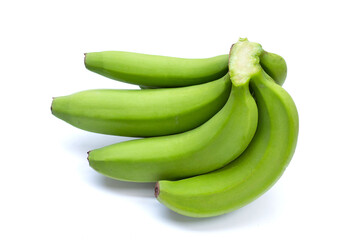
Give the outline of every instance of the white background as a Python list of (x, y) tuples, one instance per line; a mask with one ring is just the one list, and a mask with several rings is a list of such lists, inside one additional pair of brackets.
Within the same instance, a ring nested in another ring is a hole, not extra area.
[[(359, 10), (355, 1), (194, 1), (44, 1), (2, 1), (0, 5), (0, 31), (1, 127), (0, 178), (0, 239), (188, 239), (192, 238), (209, 239), (360, 239), (359, 226), (360, 143), (359, 112), (360, 95), (359, 58), (360, 53)], [(83, 64), (83, 52), (119, 50), (189, 58), (202, 58), (227, 53), (230, 47), (240, 37), (248, 37), (250, 41), (261, 43), (264, 49), (282, 55), (288, 63), (288, 77), (283, 87), (290, 93), (297, 105), (300, 118), (300, 132), (297, 150), (286, 172), (273, 188), (257, 200), (235, 212), (214, 218), (194, 219), (175, 214), (159, 203), (153, 196), (154, 184), (126, 183), (105, 178), (90, 168), (86, 159), (86, 151), (127, 139), (119, 137), (90, 133), (75, 128), (51, 115), (50, 108), (52, 97), (95, 88), (133, 88), (137, 87), (110, 80), (86, 70)]]

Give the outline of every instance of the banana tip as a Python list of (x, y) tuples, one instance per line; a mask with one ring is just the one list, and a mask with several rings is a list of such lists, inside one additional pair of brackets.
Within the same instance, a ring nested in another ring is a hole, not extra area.
[(160, 192), (159, 183), (158, 181), (155, 186), (155, 197), (157, 198)]
[(89, 162), (89, 155), (91, 151), (88, 151), (87, 154), (87, 159)]
[(52, 101), (50, 111), (51, 109), (52, 114), (53, 112), (53, 102), (56, 97), (52, 97)]

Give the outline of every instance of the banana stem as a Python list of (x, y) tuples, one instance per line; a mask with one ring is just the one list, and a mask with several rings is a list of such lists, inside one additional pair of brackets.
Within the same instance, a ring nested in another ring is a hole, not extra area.
[(247, 38), (240, 38), (238, 42), (231, 47), (229, 59), (229, 72), (231, 80), (234, 86), (239, 86), (249, 82), (251, 78), (260, 73), (262, 69), (260, 63), (260, 56), (264, 51), (260, 44), (248, 41)]

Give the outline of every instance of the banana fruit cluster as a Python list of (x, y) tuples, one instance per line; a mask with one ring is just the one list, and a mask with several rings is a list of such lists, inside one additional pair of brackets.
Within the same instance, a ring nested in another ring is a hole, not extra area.
[(249, 42), (246, 38), (240, 40), (231, 47), (230, 54), (204, 59), (187, 59), (114, 51), (88, 53), (84, 56), (86, 68), (101, 75), (123, 82), (140, 85), (141, 89), (137, 90), (109, 89), (89, 90), (53, 99), (51, 110), (53, 115), (80, 129), (98, 133), (142, 138), (118, 143), (88, 152), (88, 160), (91, 167), (103, 175), (123, 181), (142, 182), (156, 182), (155, 195), (158, 200), (172, 210), (183, 215), (194, 217), (209, 217), (224, 214), (242, 207), (260, 196), (276, 182), (289, 164), (296, 147), (299, 124), (297, 109), (290, 95), (282, 88), (287, 72), (286, 64), (282, 56), (264, 51), (259, 43)]

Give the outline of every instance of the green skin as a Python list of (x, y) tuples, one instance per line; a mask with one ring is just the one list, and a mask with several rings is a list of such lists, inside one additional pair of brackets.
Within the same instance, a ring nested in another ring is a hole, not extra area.
[[(226, 74), (228, 70), (228, 55), (222, 55), (210, 58), (198, 59), (188, 59), (126, 52), (116, 51), (99, 52), (87, 53), (84, 60), (86, 68), (89, 70), (112, 79), (138, 85), (143, 89), (163, 87), (177, 87), (194, 85), (212, 81), (218, 79)], [(280, 56), (276, 54), (263, 51), (260, 57), (260, 63), (267, 73), (280, 85), (284, 83), (287, 72), (287, 68), (285, 60)]]
[(51, 109), (53, 114), (57, 117), (78, 128), (89, 131), (98, 133), (125, 136), (138, 137), (143, 137), (167, 135), (184, 132), (195, 128), (201, 125), (217, 113), (225, 104), (230, 94), (231, 87), (231, 83), (228, 74), (220, 79), (208, 83), (192, 86), (179, 88), (155, 89), (146, 91), (138, 90), (116, 90), (106, 89), (85, 91), (66, 96), (54, 98)]
[[(278, 85), (261, 69), (257, 71), (252, 71), (247, 75), (244, 71), (234, 76), (231, 73), (238, 73), (237, 69), (231, 69), (231, 65), (229, 65), (231, 79), (240, 82), (247, 77), (251, 77), (250, 84), (255, 96), (259, 113), (258, 127), (255, 136), (246, 150), (235, 160), (223, 168), (207, 174), (177, 181), (159, 181), (155, 188), (155, 195), (159, 201), (172, 210), (180, 214), (192, 217), (209, 217), (224, 214), (235, 210), (251, 202), (267, 191), (280, 177), (288, 165), (294, 153), (297, 141), (299, 123), (297, 109), (291, 97), (283, 88)], [(239, 48), (252, 49), (248, 41), (243, 39), (237, 43)], [(232, 54), (238, 54), (235, 50)]]
[(127, 141), (119, 143), (95, 150), (89, 152), (88, 158), (90, 166), (97, 171), (109, 177), (125, 181), (144, 182), (154, 182), (160, 180), (174, 180), (210, 172), (224, 166), (233, 160), (244, 151), (250, 142), (256, 130), (258, 116), (256, 104), (250, 93), (248, 81), (238, 86), (232, 86), (230, 97), (222, 109), (215, 115), (205, 123), (197, 128), (180, 134)]
[(261, 66), (264, 70), (275, 82), (281, 86), (282, 86), (285, 81), (287, 74), (287, 66), (285, 60), (280, 56), (274, 53), (266, 52), (267, 51), (262, 51), (261, 55), (259, 56), (260, 60), (260, 64)]
[(85, 53), (85, 65), (87, 69), (109, 78), (133, 84), (158, 87), (179, 87), (199, 84), (204, 83), (218, 79), (224, 76), (228, 70), (228, 55), (222, 55), (210, 58), (200, 59), (190, 59), (170, 57), (144, 54), (118, 51), (106, 51), (102, 52)]

